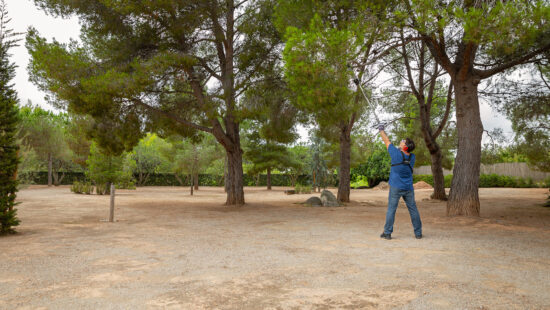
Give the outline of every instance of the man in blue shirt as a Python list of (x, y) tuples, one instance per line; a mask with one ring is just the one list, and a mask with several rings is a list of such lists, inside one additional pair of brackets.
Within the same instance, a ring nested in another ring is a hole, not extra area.
[(389, 182), (390, 188), (388, 206), (384, 231), (380, 236), (390, 241), (396, 212), (400, 198), (403, 197), (409, 212), (414, 230), (415, 238), (422, 239), (422, 225), (419, 213), (415, 201), (412, 175), (415, 161), (415, 155), (410, 153), (416, 148), (414, 142), (408, 138), (400, 142), (399, 149), (394, 146), (389, 140), (384, 130), (384, 125), (379, 125), (380, 134), (386, 146), (391, 158), (391, 166)]

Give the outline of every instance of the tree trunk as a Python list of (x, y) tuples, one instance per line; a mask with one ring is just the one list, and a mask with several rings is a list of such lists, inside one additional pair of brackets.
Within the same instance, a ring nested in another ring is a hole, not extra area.
[(227, 154), (224, 163), (224, 191), (227, 193), (229, 189), (229, 185), (228, 181), (229, 177), (228, 160), (228, 156)]
[(195, 190), (199, 190), (199, 174), (197, 173), (195, 173), (194, 178), (194, 188)]
[(441, 150), (435, 139), (433, 134), (431, 130), (430, 119), (430, 113), (424, 110), (425, 106), (421, 105), (420, 109), (421, 113), (421, 129), (425, 143), (425, 144), (429, 151), (431, 156), (431, 167), (434, 183), (434, 191), (431, 197), (432, 199), (447, 200), (447, 197), (445, 192)]
[(111, 183), (110, 186), (110, 209), (109, 222), (114, 222), (114, 216), (115, 198), (115, 188), (114, 183)]
[(447, 216), (454, 216), (461, 215), (470, 216), (480, 216), (480, 208), (478, 191), (480, 170), (481, 152), (481, 142), (483, 131), (483, 127), (480, 116), (477, 88), (479, 80), (472, 76), (468, 76), (463, 80), (454, 79), (453, 83), (455, 90), (458, 143), (458, 148), (453, 171), (453, 178), (449, 198), (447, 205)]
[(271, 184), (271, 169), (269, 166), (267, 169), (267, 190), (271, 190), (272, 189)]
[(190, 175), (190, 194), (192, 197), (194, 193), (193, 189), (194, 191), (194, 177), (192, 173)]
[(228, 164), (228, 177), (226, 181), (227, 187), (228, 188), (227, 195), (226, 205), (243, 205), (245, 202), (244, 198), (243, 181), (242, 156), (242, 150), (237, 146), (235, 150), (227, 150)]
[(442, 157), (441, 150), (438, 148), (435, 154), (431, 154), (431, 168), (433, 177), (434, 185), (434, 191), (430, 198), (434, 199), (443, 200), (447, 200), (447, 197), (445, 191), (444, 179), (442, 163)]
[(340, 141), (340, 160), (339, 179), (339, 183), (337, 197), (338, 201), (343, 202), (350, 202), (350, 178), (351, 156), (351, 141), (350, 132), (347, 127), (347, 126), (341, 130)]
[(52, 175), (53, 163), (52, 154), (50, 153), (48, 153), (48, 186), (51, 187), (52, 185)]

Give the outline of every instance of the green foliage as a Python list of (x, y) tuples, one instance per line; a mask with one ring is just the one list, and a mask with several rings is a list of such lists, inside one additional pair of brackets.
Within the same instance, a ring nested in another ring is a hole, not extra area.
[(48, 169), (50, 159), (52, 163), (52, 173), (54, 185), (59, 185), (60, 179), (59, 172), (75, 170), (75, 165), (72, 160), (73, 154), (67, 143), (67, 135), (66, 128), (69, 122), (68, 116), (62, 113), (58, 114), (45, 110), (38, 106), (33, 106), (30, 102), (20, 109), (21, 125), (20, 123), (19, 137), (23, 146), (23, 156), (25, 156), (22, 165), (22, 171), (30, 171)]
[[(493, 174), (480, 174), (480, 183), (479, 187), (483, 188), (496, 187), (526, 188), (541, 187), (546, 187), (550, 184), (550, 180), (544, 181), (539, 183), (535, 183), (531, 178), (524, 179), (524, 178), (508, 176)], [(416, 182), (423, 181), (433, 186), (433, 175), (413, 175), (413, 182), (416, 183)], [(450, 187), (452, 179), (452, 175), (446, 175), (445, 178), (445, 187)]]
[(192, 138), (185, 138), (181, 136), (175, 135), (168, 137), (165, 144), (159, 148), (160, 153), (165, 161), (169, 164), (167, 170), (174, 173), (179, 180), (180, 184), (183, 185), (183, 177), (190, 175), (195, 176), (206, 171), (215, 162), (217, 167), (212, 167), (211, 171), (216, 173), (219, 176), (223, 176), (224, 168), (225, 152), (222, 148), (214, 139), (211, 135), (200, 133)]
[[(48, 171), (25, 171), (18, 174), (18, 179), (21, 184), (27, 184), (25, 185), (34, 184), (39, 184), (46, 185), (48, 182)], [(69, 185), (75, 182), (86, 182), (86, 177), (85, 172), (81, 171), (63, 171), (64, 177), (59, 181), (59, 185)]]
[(311, 21), (308, 29), (300, 29), (293, 27), (287, 27), (286, 34), (287, 41), (283, 54), (285, 62), (285, 75), (290, 88), (295, 94), (293, 103), (301, 109), (314, 114), (317, 121), (321, 127), (332, 126), (338, 124), (343, 120), (347, 120), (352, 113), (357, 111), (359, 107), (353, 100), (354, 93), (350, 88), (350, 82), (353, 76), (351, 71), (347, 68), (349, 51), (355, 49), (349, 45), (353, 44), (352, 33), (348, 30), (341, 30), (329, 27), (328, 28), (317, 14)]
[(109, 185), (111, 183), (118, 183), (130, 186), (132, 178), (131, 170), (124, 166), (124, 160), (122, 155), (116, 156), (107, 153), (99, 147), (97, 143), (93, 142), (90, 147), (90, 154), (86, 162), (88, 166), (88, 170), (86, 174), (87, 178), (91, 180), (96, 186), (96, 192), (99, 194), (108, 194), (110, 190)]
[(330, 183), (330, 173), (328, 169), (327, 164), (326, 157), (323, 151), (327, 144), (327, 143), (320, 135), (314, 134), (311, 140), (310, 150), (311, 156), (311, 165), (310, 169), (312, 178), (312, 186), (315, 188), (324, 188)]
[[(493, 1), (480, 3), (476, 2), (412, 0), (411, 9), (416, 19), (415, 28), (424, 33), (438, 33), (446, 28), (463, 29), (462, 42), (475, 44), (480, 46), (480, 52), (484, 53), (487, 63), (498, 63), (526, 53), (548, 43), (547, 31), (550, 18), (550, 8), (545, 1)], [(410, 13), (403, 12), (403, 18), (411, 17)]]
[(0, 21), (0, 234), (13, 233), (15, 228), (20, 222), (17, 216), (16, 202), (15, 202), (18, 183), (16, 177), (19, 160), (18, 155), (19, 149), (16, 139), (16, 132), (19, 121), (17, 103), (17, 94), (13, 88), (11, 81), (15, 75), (15, 65), (9, 61), (10, 53), (10, 49), (16, 46), (18, 40), (15, 38), (18, 34), (7, 28), (7, 24), (10, 20), (7, 16), (7, 10), (5, 2), (3, 0), (0, 4), (0, 13), (2, 17)]
[[(273, 0), (250, 1), (214, 1), (210, 2), (184, 1), (105, 1), (97, 2), (54, 0), (35, 0), (38, 7), (55, 16), (78, 16), (82, 26), (81, 44), (75, 41), (68, 44), (49, 42), (32, 27), (27, 33), (26, 45), (32, 59), (29, 65), (31, 80), (43, 90), (51, 94), (49, 100), (68, 111), (93, 117), (102, 136), (95, 136), (94, 140), (111, 154), (117, 155), (132, 148), (146, 132), (155, 132), (164, 137), (174, 134), (184, 137), (194, 136), (197, 130), (212, 133), (223, 147), (235, 150), (241, 148), (238, 129), (240, 122), (248, 117), (239, 99), (243, 92), (263, 78), (266, 68), (279, 62), (281, 39), (270, 20), (275, 4)], [(232, 187), (232, 192), (243, 190)]]
[(71, 192), (73, 192), (77, 194), (86, 194), (88, 195), (93, 193), (93, 189), (94, 189), (91, 183), (75, 181), (72, 185), (71, 188)]
[[(550, 172), (550, 129), (547, 127), (550, 122), (550, 94), (547, 93), (543, 95), (539, 94), (534, 94), (523, 97), (516, 101), (511, 102), (504, 106), (503, 111), (512, 122), (512, 127), (515, 133), (516, 141), (515, 149), (517, 153), (524, 155), (528, 164), (542, 171)], [(550, 73), (547, 73), (547, 79), (550, 79)], [(550, 92), (550, 87), (547, 91)]]
[(355, 180), (350, 183), (351, 188), (366, 187), (370, 186), (369, 185), (368, 180), (366, 176), (358, 175), (357, 175), (355, 179)]
[(296, 184), (299, 176), (303, 175), (309, 172), (309, 168), (312, 167), (312, 156), (309, 149), (306, 145), (299, 144), (289, 148), (288, 150), (292, 159), (295, 164), (287, 169), (287, 171), (291, 179), (291, 186)]
[(247, 171), (248, 174), (256, 175), (267, 170), (273, 170), (277, 169), (283, 171), (290, 168), (298, 169), (299, 164), (291, 154), (286, 146), (280, 143), (274, 142), (270, 140), (263, 139), (258, 131), (253, 131), (246, 135), (245, 152), (244, 158), (252, 163), (251, 167)]
[(481, 162), (484, 164), (506, 163), (521, 162), (527, 162), (528, 158), (523, 152), (515, 146), (503, 147), (498, 146), (494, 147), (491, 145), (487, 145), (482, 149)]
[[(416, 145), (414, 152), (416, 158), (415, 165), (419, 166), (424, 165), (431, 165), (431, 155), (427, 147), (422, 133), (419, 106), (416, 98), (408, 93), (400, 92), (396, 99), (394, 96), (389, 96), (383, 103), (389, 113), (395, 113), (400, 119), (392, 124), (391, 134), (399, 141), (408, 137), (414, 141)], [(454, 122), (448, 122), (441, 133), (437, 140), (439, 146), (442, 154), (442, 167), (448, 169), (453, 168), (455, 154), (454, 152), (457, 148), (456, 126)], [(430, 124), (433, 129), (437, 128), (441, 122), (444, 116), (446, 105), (446, 96), (447, 88), (438, 83), (434, 91), (434, 96), (431, 107)], [(451, 116), (453, 111), (451, 110)]]
[(161, 151), (168, 147), (168, 143), (154, 134), (148, 134), (143, 138), (139, 142), (127, 156), (125, 166), (132, 170), (132, 174), (137, 175), (137, 186), (142, 186), (146, 183), (147, 179), (151, 173), (169, 172), (172, 163), (168, 161), (162, 156)]
[(295, 187), (295, 193), (298, 194), (311, 194), (312, 190), (312, 187), (308, 185), (297, 184)]
[(86, 169), (86, 161), (90, 152), (91, 140), (93, 133), (93, 129), (95, 125), (93, 118), (83, 115), (69, 114), (69, 121), (66, 128), (66, 138), (67, 144), (73, 155), (72, 157), (72, 161), (83, 169)]
[[(413, 175), (413, 183), (420, 182), (418, 181), (423, 181), (433, 186), (434, 186), (433, 177), (433, 175)], [(444, 175), (444, 187), (448, 188), (451, 186), (452, 178), (454, 176), (450, 175), (446, 175), (445, 177)]]
[(387, 181), (389, 177), (391, 165), (391, 159), (387, 150), (384, 144), (376, 143), (372, 152), (365, 163), (361, 163), (358, 167), (352, 169), (352, 181), (358, 181), (360, 177), (365, 177), (368, 184), (372, 187), (376, 186), (382, 181)]

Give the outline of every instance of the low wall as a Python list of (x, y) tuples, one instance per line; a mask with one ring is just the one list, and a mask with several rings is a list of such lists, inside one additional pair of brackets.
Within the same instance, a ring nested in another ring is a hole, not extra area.
[[(550, 177), (550, 173), (538, 171), (530, 168), (526, 163), (499, 163), (490, 165), (481, 164), (480, 170), (480, 174), (493, 174), (524, 178), (525, 179), (531, 178), (535, 182), (541, 181), (549, 177)], [(420, 166), (414, 168), (414, 175), (421, 175), (432, 174), (431, 167), (429, 166)], [(452, 170), (443, 169), (444, 176), (452, 174)]]

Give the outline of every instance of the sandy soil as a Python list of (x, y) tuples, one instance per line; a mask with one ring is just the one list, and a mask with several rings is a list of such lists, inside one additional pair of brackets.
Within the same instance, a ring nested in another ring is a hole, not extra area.
[(311, 195), (283, 195), (284, 188), (266, 189), (246, 188), (247, 206), (231, 208), (222, 205), (225, 199), (222, 189), (203, 187), (191, 198), (186, 188), (150, 187), (117, 192), (116, 223), (101, 222), (108, 216), (108, 197), (71, 194), (68, 187), (49, 188), (37, 186), (19, 192), (19, 215), (22, 221), (18, 234), (0, 238), (0, 309), (359, 309), (550, 309), (550, 208), (541, 207), (546, 197), (547, 189), (480, 189), (482, 218), (446, 218), (444, 203), (429, 201), (430, 190), (416, 190), (416, 198), (424, 225), (424, 239), (415, 240), (406, 208), (402, 205), (398, 210), (393, 240), (380, 240), (386, 210), (387, 190), (352, 190), (352, 203), (340, 208), (309, 207), (299, 204)]

